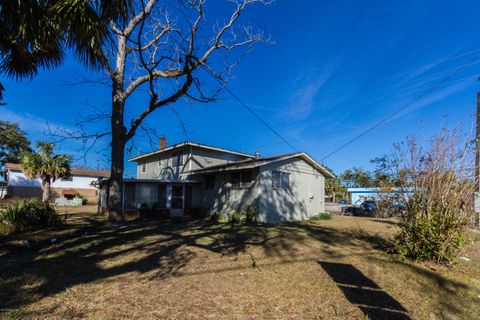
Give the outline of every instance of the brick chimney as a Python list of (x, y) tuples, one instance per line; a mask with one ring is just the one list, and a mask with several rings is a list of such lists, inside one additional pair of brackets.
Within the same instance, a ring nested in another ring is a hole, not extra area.
[(161, 136), (159, 139), (159, 144), (160, 150), (161, 150), (165, 149), (167, 145), (167, 141), (165, 136)]

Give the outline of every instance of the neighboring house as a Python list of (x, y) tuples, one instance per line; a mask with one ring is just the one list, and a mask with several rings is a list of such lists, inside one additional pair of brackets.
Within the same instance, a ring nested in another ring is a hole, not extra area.
[[(124, 213), (136, 212), (142, 207), (166, 212), (171, 216), (181, 216), (193, 208), (225, 215), (249, 206), (257, 208), (260, 220), (266, 222), (293, 220), (301, 220), (324, 211), (324, 192), (325, 178), (334, 176), (306, 153), (286, 154), (262, 159), (259, 154), (252, 155), (186, 141), (166, 148), (166, 141), (162, 137), (159, 150), (135, 157), (129, 160), (137, 163), (137, 179), (124, 179)], [(106, 208), (108, 196), (106, 194), (101, 200), (100, 206)]]
[(401, 194), (405, 197), (410, 197), (413, 193), (412, 189), (406, 188), (402, 189), (396, 188), (388, 189), (384, 189), (377, 187), (356, 187), (354, 188), (348, 188), (347, 190), (350, 195), (351, 203), (353, 205), (360, 205), (363, 201), (368, 200), (379, 200), (392, 199), (398, 202)]
[[(91, 203), (97, 203), (98, 195), (98, 191), (95, 184), (99, 178), (109, 178), (109, 172), (89, 170), (72, 169), (70, 178), (64, 179), (58, 179), (51, 185), (52, 197), (55, 198), (63, 195), (72, 196), (77, 193), (81, 195)], [(23, 172), (21, 165), (8, 163), (4, 167), (6, 172), (7, 190), (7, 196), (10, 197), (20, 198), (41, 197), (42, 193), (40, 179), (29, 179)]]

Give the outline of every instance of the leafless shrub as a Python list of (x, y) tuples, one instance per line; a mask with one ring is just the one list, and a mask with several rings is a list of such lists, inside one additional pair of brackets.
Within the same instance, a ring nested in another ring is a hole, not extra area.
[(416, 137), (410, 137), (404, 142), (395, 145), (392, 154), (383, 157), (384, 169), (390, 176), (395, 192), (390, 201), (390, 207), (394, 207), (400, 221), (401, 230), (396, 239), (397, 248), (400, 254), (420, 260), (432, 260), (438, 262), (448, 262), (453, 258), (466, 240), (464, 233), (465, 228), (473, 217), (473, 195), (475, 190), (473, 141), (470, 134), (466, 134), (462, 128), (452, 130), (443, 129), (423, 147)]

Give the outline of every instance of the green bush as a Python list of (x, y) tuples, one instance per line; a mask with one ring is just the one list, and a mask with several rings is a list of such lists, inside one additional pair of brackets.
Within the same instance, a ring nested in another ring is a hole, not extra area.
[(227, 221), (232, 224), (252, 224), (257, 223), (258, 217), (258, 211), (255, 207), (249, 206), (239, 211), (235, 211), (227, 215)]
[(423, 260), (439, 262), (450, 262), (458, 253), (462, 246), (468, 239), (464, 232), (465, 224), (463, 220), (455, 218), (455, 215), (446, 215), (440, 207), (429, 211), (428, 215), (417, 212), (404, 217), (399, 225), (401, 230), (399, 234), (395, 237), (395, 242), (398, 253), (402, 256), (412, 258), (418, 260)]
[(228, 215), (228, 222), (232, 224), (238, 224), (244, 221), (243, 216), (243, 215), (241, 211), (235, 211)]
[(252, 224), (257, 222), (259, 213), (258, 214), (258, 210), (254, 207), (250, 206), (241, 211), (244, 216), (244, 219), (243, 219), (246, 224)]
[(39, 200), (21, 200), (7, 206), (4, 211), (0, 215), (0, 223), (5, 225), (13, 232), (22, 232), (38, 230), (42, 228), (58, 226), (62, 224), (62, 220), (54, 208), (50, 206), (50, 205)]
[(220, 223), (227, 223), (229, 220), (229, 216), (227, 215), (218, 215), (217, 213), (216, 217), (216, 221)]
[(330, 213), (326, 212), (322, 212), (316, 215), (312, 216), (311, 216), (309, 220), (313, 221), (320, 220), (330, 220), (332, 219), (332, 215)]

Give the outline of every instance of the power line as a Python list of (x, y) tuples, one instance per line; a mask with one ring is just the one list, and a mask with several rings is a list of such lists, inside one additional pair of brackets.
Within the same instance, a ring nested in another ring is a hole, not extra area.
[(372, 126), (368, 128), (364, 131), (322, 158), (322, 162), (334, 154), (345, 148), (351, 144), (367, 134), (377, 128), (403, 111), (426, 96), (439, 87), (444, 83), (462, 71), (473, 62), (479, 59), (478, 55), (468, 63), (461, 66), (432, 86), (411, 101), (404, 105), (400, 108)]
[(207, 72), (209, 74), (233, 97), (236, 101), (256, 118), (279, 138), (284, 142), (291, 148), (296, 152), (298, 152), (298, 150), (285, 138), (276, 130), (271, 126), (264, 120), (251, 108), (236, 95), (232, 90), (227, 87), (224, 81), (222, 81), (213, 75), (208, 69), (204, 67), (204, 68)]

